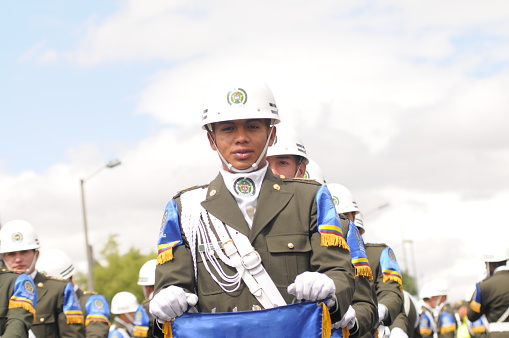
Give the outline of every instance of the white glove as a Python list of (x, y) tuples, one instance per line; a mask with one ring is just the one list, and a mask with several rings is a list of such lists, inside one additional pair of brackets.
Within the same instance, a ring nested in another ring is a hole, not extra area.
[(341, 320), (333, 324), (333, 328), (336, 329), (347, 327), (349, 330), (355, 326), (356, 320), (356, 313), (352, 306), (350, 305), (347, 310), (347, 312), (346, 312)]
[(388, 308), (383, 304), (379, 303), (378, 306), (378, 308), (379, 322), (383, 322), (386, 318), (388, 310)]
[(390, 333), (390, 337), (393, 338), (408, 338), (407, 332), (406, 334), (404, 331), (404, 330), (398, 327), (394, 327), (391, 331)]
[[(315, 272), (307, 272), (302, 273), (296, 277), (294, 282), (287, 287), (287, 292), (293, 295), (300, 300), (313, 301), (322, 300), (335, 294), (336, 289), (333, 280), (323, 273)], [(331, 302), (327, 301), (327, 305), (329, 308), (334, 305), (335, 301)]]
[(169, 321), (183, 314), (187, 310), (189, 306), (194, 306), (198, 301), (197, 295), (190, 293), (186, 293), (182, 288), (172, 285), (162, 290), (154, 296), (149, 305), (149, 312), (158, 319), (164, 321)]

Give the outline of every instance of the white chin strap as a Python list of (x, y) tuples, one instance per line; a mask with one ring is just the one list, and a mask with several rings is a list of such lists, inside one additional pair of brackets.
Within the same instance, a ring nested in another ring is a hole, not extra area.
[(237, 173), (247, 173), (252, 172), (257, 170), (260, 163), (265, 154), (266, 154), (269, 143), (274, 129), (274, 125), (272, 125), (263, 150), (255, 163), (254, 163), (248, 168), (244, 169), (240, 169), (236, 168), (230, 163), (225, 159), (219, 150), (211, 133), (210, 130), (207, 130), (212, 141), (217, 150), (218, 155), (223, 163), (225, 164), (230, 171)]

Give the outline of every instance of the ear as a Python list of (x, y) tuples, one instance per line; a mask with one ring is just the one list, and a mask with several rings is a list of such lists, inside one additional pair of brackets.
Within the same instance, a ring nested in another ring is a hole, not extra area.
[(217, 148), (213, 140), (213, 136), (212, 136), (211, 132), (208, 131), (207, 133), (207, 137), (211, 148), (212, 150), (217, 151)]
[(305, 177), (306, 168), (307, 166), (304, 162), (304, 160), (299, 167), (298, 171), (297, 176), (298, 177), (302, 178)]
[(277, 130), (275, 125), (271, 128), (273, 128), (273, 130), (271, 134), (271, 137), (269, 142), (269, 146), (272, 146), (274, 142), (276, 135)]

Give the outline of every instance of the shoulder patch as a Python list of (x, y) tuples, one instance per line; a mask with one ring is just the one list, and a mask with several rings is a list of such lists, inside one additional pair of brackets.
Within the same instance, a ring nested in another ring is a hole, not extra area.
[(204, 184), (206, 185), (197, 185), (178, 191), (176, 194), (173, 198), (174, 199), (182, 195), (183, 193), (200, 188), (204, 188), (208, 187), (208, 184)]

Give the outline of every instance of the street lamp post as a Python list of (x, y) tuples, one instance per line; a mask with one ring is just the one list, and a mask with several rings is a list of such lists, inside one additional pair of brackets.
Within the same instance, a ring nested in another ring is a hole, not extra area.
[(108, 162), (86, 178), (84, 179), (80, 179), (81, 197), (82, 205), (83, 221), (84, 227), (86, 248), (88, 268), (88, 287), (90, 291), (94, 291), (93, 270), (93, 256), (92, 247), (89, 243), (88, 230), (88, 226), (87, 222), (85, 200), (84, 187), (84, 183), (89, 180), (100, 172), (106, 168), (112, 168), (117, 166), (122, 163), (118, 160), (114, 160), (109, 162)]

